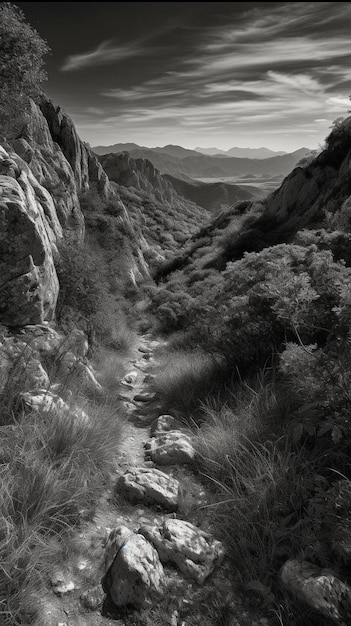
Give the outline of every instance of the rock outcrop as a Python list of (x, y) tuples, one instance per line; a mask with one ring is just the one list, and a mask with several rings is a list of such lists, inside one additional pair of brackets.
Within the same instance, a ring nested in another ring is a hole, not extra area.
[(329, 571), (316, 566), (308, 562), (291, 559), (284, 564), (281, 571), (281, 579), (284, 586), (292, 597), (303, 605), (307, 606), (339, 626), (349, 626), (350, 622), (351, 608), (351, 588)]
[(57, 252), (56, 245), (62, 233), (57, 218), (52, 200), (46, 190), (40, 186), (23, 161), (15, 154), (0, 147), (0, 294), (0, 322), (7, 326), (22, 326), (26, 324), (35, 324), (54, 317), (59, 287), (53, 258)]
[(119, 607), (129, 604), (137, 608), (151, 606), (162, 594), (165, 580), (163, 568), (156, 550), (141, 534), (131, 532), (126, 526), (121, 526), (111, 531), (106, 548), (104, 585), (115, 605)]

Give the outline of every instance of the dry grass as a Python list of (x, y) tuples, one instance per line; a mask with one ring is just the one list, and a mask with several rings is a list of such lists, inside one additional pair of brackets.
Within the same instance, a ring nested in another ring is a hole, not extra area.
[(31, 623), (33, 610), (33, 598), (47, 578), (60, 553), (61, 557), (73, 528), (83, 520), (90, 517), (101, 495), (102, 488), (109, 480), (123, 435), (124, 416), (108, 403), (98, 405), (87, 401), (78, 401), (79, 407), (87, 413), (74, 416), (75, 406), (71, 412), (34, 413), (18, 417), (16, 421), (1, 428), (0, 453), (0, 528), (1, 561), (0, 570), (0, 622), (5, 626)]
[(155, 379), (152, 383), (152, 387), (156, 394), (162, 412), (168, 412), (185, 419), (196, 420), (201, 403), (220, 384), (224, 373), (218, 361), (213, 357), (200, 352), (175, 351), (156, 355), (161, 364), (155, 372)]
[[(318, 533), (323, 513), (317, 498), (311, 508), (309, 504), (318, 490), (322, 462), (318, 452), (294, 445), (286, 434), (286, 422), (282, 418), (287, 416), (289, 404), (288, 399), (282, 397), (276, 382), (260, 376), (252, 386), (244, 385), (223, 405), (218, 401), (203, 407), (205, 421), (197, 431), (195, 440), (198, 468), (213, 489), (214, 502), (206, 508), (217, 529), (218, 535), (225, 543), (243, 587), (256, 593), (258, 589), (266, 607), (276, 607), (282, 602), (282, 612), (286, 613), (288, 605), (281, 599), (277, 576), (279, 569), (287, 558), (300, 555), (304, 558), (321, 558)], [(294, 610), (294, 616), (290, 619), (285, 616), (284, 624), (299, 624), (299, 609)]]

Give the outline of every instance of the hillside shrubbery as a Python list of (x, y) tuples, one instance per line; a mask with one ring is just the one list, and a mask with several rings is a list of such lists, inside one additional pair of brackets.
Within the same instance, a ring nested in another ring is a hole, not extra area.
[[(342, 477), (346, 483), (351, 480), (350, 447), (351, 436), (350, 401), (351, 371), (351, 270), (341, 258), (333, 255), (328, 246), (339, 250), (338, 241), (346, 242), (347, 235), (320, 231), (304, 231), (299, 238), (304, 245), (281, 244), (256, 253), (246, 253), (241, 260), (228, 263), (223, 271), (204, 267), (200, 256), (182, 270), (175, 271), (166, 282), (151, 292), (160, 327), (165, 331), (177, 330), (177, 345), (203, 349), (207, 354), (220, 355), (226, 364), (227, 381), (222, 391), (206, 388), (203, 392), (200, 425), (195, 432), (199, 469), (218, 494), (211, 509), (219, 531), (225, 540), (243, 583), (261, 595), (268, 606), (280, 606), (281, 624), (300, 624), (296, 610), (284, 609), (277, 574), (285, 559), (299, 557), (321, 566), (340, 567), (340, 562), (331, 545), (330, 533), (336, 521), (336, 514), (330, 505), (329, 489)], [(341, 576), (347, 576), (346, 568), (341, 565)], [(197, 411), (202, 402), (197, 397)]]
[(8, 2), (3, 2), (0, 6), (0, 132), (9, 142), (23, 126), (25, 119), (25, 114), (29, 108), (29, 98), (35, 99), (39, 96), (41, 89), (41, 84), (47, 77), (44, 68), (44, 57), (49, 51), (49, 47), (36, 30), (27, 23), (23, 12), (15, 4)]

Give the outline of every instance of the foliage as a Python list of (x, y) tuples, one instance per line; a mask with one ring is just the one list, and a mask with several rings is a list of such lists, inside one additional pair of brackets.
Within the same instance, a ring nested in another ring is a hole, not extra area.
[(43, 58), (49, 51), (49, 47), (36, 31), (26, 21), (24, 13), (15, 5), (9, 2), (3, 2), (0, 6), (0, 116), (1, 122), (0, 131), (7, 139), (11, 139), (16, 130), (16, 125), (20, 124), (30, 98), (35, 99), (40, 95), (40, 85), (46, 78), (46, 74), (43, 68), (44, 62)]
[(156, 395), (157, 408), (163, 413), (171, 412), (185, 420), (191, 416), (191, 421), (194, 422), (201, 402), (205, 396), (209, 395), (213, 389), (218, 389), (219, 384), (224, 382), (221, 362), (212, 356), (199, 351), (195, 352), (177, 351), (168, 351), (166, 356), (158, 355), (160, 363), (155, 373), (155, 378), (151, 386)]

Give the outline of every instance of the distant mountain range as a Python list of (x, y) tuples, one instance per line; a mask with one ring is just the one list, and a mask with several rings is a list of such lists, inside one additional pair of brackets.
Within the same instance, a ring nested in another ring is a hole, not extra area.
[(310, 150), (304, 147), (294, 152), (268, 158), (243, 158), (226, 155), (205, 155), (193, 150), (189, 150), (178, 146), (170, 145), (163, 147), (150, 148), (142, 147), (132, 143), (116, 144), (106, 147), (98, 146), (91, 149), (98, 155), (122, 152), (126, 151), (135, 159), (141, 158), (150, 160), (155, 167), (163, 174), (168, 174), (176, 178), (188, 181), (195, 179), (211, 179), (232, 178), (247, 175), (262, 175), (270, 177), (282, 177), (289, 173), (295, 166)]
[(237, 157), (242, 158), (247, 158), (264, 159), (276, 156), (280, 156), (288, 153), (285, 151), (274, 151), (270, 149), (264, 147), (258, 148), (246, 148), (234, 147), (226, 151), (219, 149), (215, 147), (211, 148), (204, 148), (198, 147), (194, 150), (200, 153), (212, 156), (220, 155), (227, 156)]

